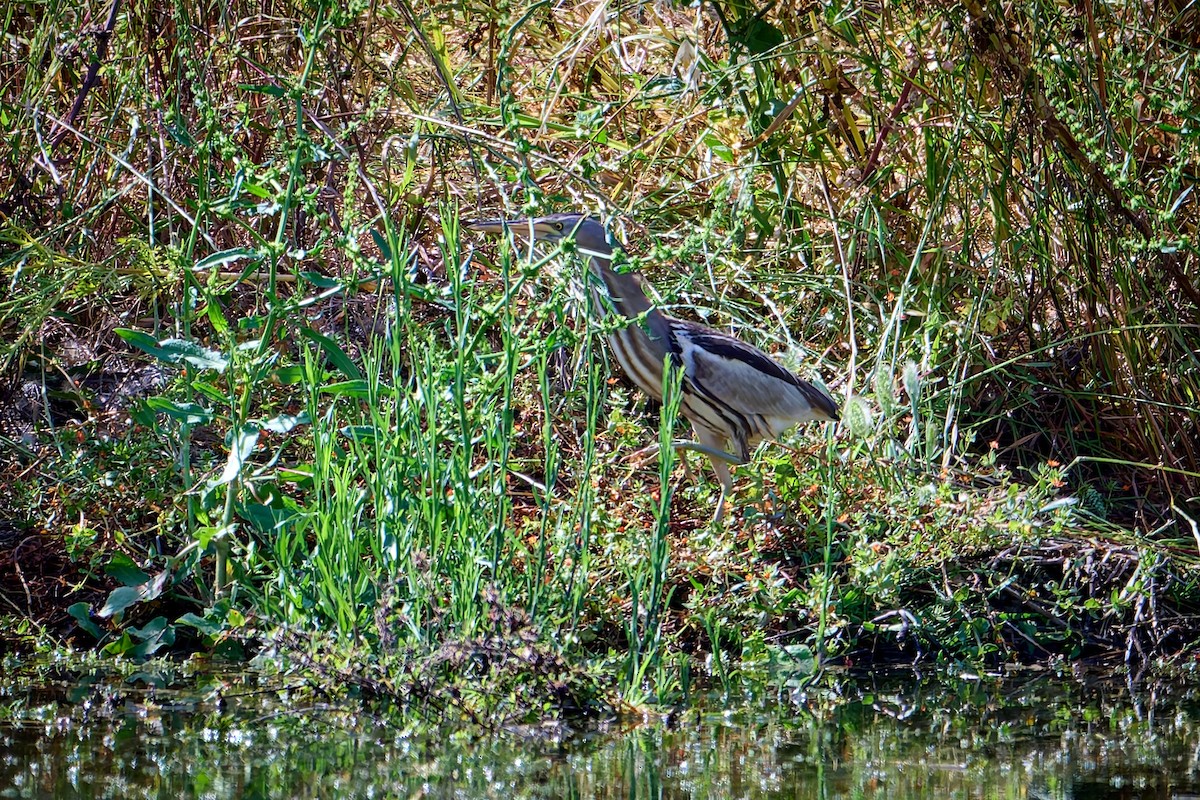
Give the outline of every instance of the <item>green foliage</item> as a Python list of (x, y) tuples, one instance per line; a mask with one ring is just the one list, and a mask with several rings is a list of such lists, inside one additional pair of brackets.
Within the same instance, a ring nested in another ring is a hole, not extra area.
[[(1141, 646), (1152, 597), (1188, 610), (1198, 587), (1186, 574), (1200, 474), (1193, 175), (1200, 128), (1191, 45), (1129, 3), (1091, 21), (1055, 4), (910, 8), (709, 3), (711, 13), (625, 8), (585, 15), (569, 7), (315, 4), (276, 9), (272, 36), (244, 27), (257, 10), (209, 3), (128, 9), (111, 36), (101, 84), (79, 94), (84, 51), (73, 9), (24, 4), (13, 11), (0, 116), (13, 188), (0, 213), (0, 368), (81, 410), (77, 428), (44, 411), (30, 432), (44, 452), (11, 447), (21, 512), (57, 536), (93, 593), (64, 611), (109, 653), (142, 659), (167, 647), (274, 641), (281, 629), (320, 639), (314, 661), (386, 665), (378, 685), (461, 672), (504, 691), (462, 701), (471, 714), (519, 719), (541, 692), (594, 697), (592, 676), (627, 703), (669, 703), (686, 697), (697, 664), (727, 687), (744, 671), (781, 670), (799, 683), (835, 658), (869, 655), (978, 663)], [(737, 332), (842, 399), (838, 433), (797, 432), (742, 471), (729, 527), (706, 528), (715, 486), (679, 483), (676, 453), (663, 447), (656, 471), (623, 462), (633, 449), (672, 438), (672, 400), (657, 417), (609, 375), (582, 260), (569, 244), (548, 255), (463, 237), (456, 218), (465, 207), (510, 215), (571, 208), (601, 212), (673, 313)], [(74, 374), (117, 354), (123, 365), (154, 364), (167, 381), (130, 402), (130, 436), (91, 435), (112, 421)], [(1114, 554), (1105, 573), (1086, 560), (1094, 540)], [(538, 668), (564, 672), (563, 680), (522, 680)], [(83, 113), (61, 127), (76, 95)]]

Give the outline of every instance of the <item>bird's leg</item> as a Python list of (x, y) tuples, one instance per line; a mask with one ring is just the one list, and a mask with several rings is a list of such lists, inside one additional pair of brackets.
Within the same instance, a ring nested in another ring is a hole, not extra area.
[(696, 483), (695, 477), (692, 471), (685, 451), (681, 450), (677, 453), (684, 470), (684, 479), (689, 483)]
[(710, 460), (721, 486), (721, 492), (716, 505), (712, 522), (717, 525), (722, 521), (726, 499), (731, 492), (733, 483), (728, 464), (723, 460), (710, 456)]
[[(626, 460), (635, 465), (633, 466), (641, 466), (648, 462), (651, 458), (659, 452), (660, 446), (656, 443), (641, 449), (628, 456)], [(685, 480), (691, 483), (697, 482), (694, 474), (686, 457), (682, 451), (688, 448), (678, 447), (677, 448), (684, 471), (684, 476)]]
[[(676, 450), (699, 452), (708, 457), (721, 485), (721, 491), (714, 514), (713, 523), (722, 522), (726, 499), (732, 492), (733, 482), (729, 465), (746, 463), (746, 459), (721, 449), (721, 439), (716, 435), (710, 435), (697, 431), (697, 437), (702, 441), (676, 440), (671, 443)], [(655, 443), (632, 454), (627, 458), (631, 461), (636, 460), (639, 465), (660, 451), (660, 446)], [(684, 457), (684, 465), (690, 479), (690, 470)]]
[[(722, 449), (717, 445), (709, 443), (686, 440), (674, 440), (671, 446), (677, 450), (692, 451), (708, 456), (713, 461), (719, 460), (732, 464), (744, 464), (746, 460)], [(659, 444), (655, 443), (635, 452), (627, 458), (631, 461), (635, 461), (639, 464), (658, 453), (660, 448)]]
[(693, 428), (700, 443), (691, 443), (697, 451), (703, 453), (708, 456), (721, 487), (721, 492), (714, 511), (713, 523), (718, 524), (722, 521), (727, 497), (732, 493), (733, 483), (729, 465), (745, 463), (746, 459), (731, 454), (725, 451), (721, 447), (726, 441), (724, 435), (697, 427)]

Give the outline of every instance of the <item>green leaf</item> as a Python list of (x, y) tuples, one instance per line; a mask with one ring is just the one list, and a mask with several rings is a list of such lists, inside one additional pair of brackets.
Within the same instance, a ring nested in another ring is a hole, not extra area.
[(359, 379), (363, 377), (362, 372), (349, 356), (343, 351), (333, 339), (310, 328), (305, 327), (300, 329), (302, 335), (319, 346), (334, 365), (342, 374), (351, 379)]
[(169, 625), (165, 617), (158, 616), (152, 620), (140, 629), (132, 629), (128, 632), (133, 638), (140, 639), (141, 643), (128, 652), (129, 657), (139, 659), (147, 658), (163, 648), (171, 646), (175, 641), (175, 632), (173, 626)]
[(316, 272), (310, 271), (303, 271), (298, 273), (301, 278), (318, 288), (325, 289), (330, 289), (339, 288), (343, 282), (335, 278), (328, 277)]
[(138, 586), (123, 586), (111, 592), (106, 603), (97, 614), (101, 617), (106, 618), (120, 615), (129, 607), (139, 602), (156, 599), (160, 594), (170, 574), (165, 570)]
[(787, 108), (787, 103), (777, 97), (772, 97), (759, 104), (756, 110), (760, 123), (764, 129), (770, 125)]
[(287, 434), (296, 427), (300, 425), (310, 424), (311, 420), (306, 412), (302, 412), (298, 415), (282, 414), (261, 422), (261, 429), (279, 434)]
[(331, 384), (320, 387), (320, 393), (330, 394), (338, 396), (345, 396), (366, 399), (369, 395), (368, 386), (366, 380), (351, 380)]
[(120, 638), (110, 643), (103, 648), (102, 652), (108, 655), (117, 656), (122, 656), (134, 649), (135, 645), (132, 639), (127, 632), (123, 632)]
[(158, 342), (151, 336), (142, 332), (130, 329), (117, 329), (117, 334), (131, 345), (165, 362), (173, 364), (185, 362), (200, 369), (206, 369), (222, 372), (228, 368), (229, 362), (221, 353), (205, 348), (194, 342), (176, 339), (169, 339)]
[(99, 617), (106, 618), (121, 614), (128, 608), (141, 600), (141, 594), (138, 588), (125, 586), (114, 590), (110, 594), (105, 604), (98, 613)]
[(211, 637), (217, 636), (223, 632), (224, 628), (222, 624), (197, 615), (195, 613), (189, 612), (180, 617), (176, 620), (176, 624), (191, 627), (206, 636)]
[(131, 329), (117, 328), (116, 332), (119, 336), (130, 344), (152, 355), (157, 353), (158, 349), (158, 341), (153, 337), (143, 332)]
[(379, 438), (379, 433), (376, 427), (372, 425), (349, 425), (341, 428), (340, 433), (344, 436), (356, 442), (373, 442)]
[(659, 97), (678, 95), (686, 88), (686, 84), (676, 76), (662, 75), (650, 79), (641, 90), (642, 99), (651, 99)]
[(260, 432), (259, 424), (249, 421), (234, 433), (225, 467), (221, 475), (209, 484), (210, 488), (227, 484), (234, 480), (240, 473), (246, 461), (252, 453), (257, 444)]
[(280, 481), (291, 483), (302, 489), (307, 489), (311, 487), (314, 481), (314, 469), (311, 464), (306, 465), (294, 465), (290, 468), (286, 467), (280, 469), (278, 475)]
[(920, 371), (916, 363), (910, 360), (906, 362), (902, 374), (902, 381), (911, 403), (914, 409), (918, 406), (921, 394), (921, 380)]
[(303, 367), (298, 365), (291, 365), (293, 366), (281, 367), (274, 371), (273, 376), (279, 383), (286, 385), (293, 385), (302, 383), (305, 378), (305, 372)]
[(297, 519), (304, 511), (294, 499), (286, 495), (273, 482), (256, 482), (254, 496), (256, 502), (239, 502), (235, 504), (235, 511), (240, 518), (248, 520), (255, 529), (264, 533), (273, 533)]
[(163, 397), (152, 397), (145, 400), (146, 406), (155, 411), (188, 425), (206, 424), (212, 421), (214, 415), (210, 411), (195, 403), (185, 402), (175, 402)]
[(199, 392), (212, 401), (224, 405), (229, 405), (229, 397), (219, 388), (213, 384), (206, 381), (197, 380), (192, 382), (192, 388)]
[(713, 154), (726, 163), (732, 164), (736, 162), (736, 157), (732, 149), (718, 138), (715, 134), (710, 132), (705, 134), (702, 139), (703, 143), (708, 147)]
[(249, 503), (247, 504), (239, 504), (236, 510), (237, 515), (248, 522), (250, 528), (263, 535), (273, 535), (286, 526), (292, 515), (274, 509), (267, 505), (258, 503)]
[(816, 660), (810, 648), (801, 644), (793, 644), (780, 647), (770, 646), (768, 651), (772, 670), (786, 676), (791, 680), (804, 676), (810, 676), (816, 672)]
[(165, 629), (167, 625), (167, 621), (165, 617), (159, 616), (153, 619), (141, 628), (132, 628), (128, 629), (131, 636), (140, 640), (144, 640), (153, 637), (159, 636)]
[(764, 54), (781, 45), (785, 40), (784, 33), (761, 17), (756, 17), (737, 35), (731, 37), (732, 41), (742, 44), (753, 55), (759, 55)]
[(217, 351), (203, 347), (195, 342), (176, 339), (162, 340), (160, 345), (169, 360), (174, 362), (183, 361), (199, 369), (206, 370), (211, 370), (222, 373), (229, 367), (229, 361), (224, 355)]
[(70, 616), (75, 619), (80, 628), (98, 640), (104, 639), (104, 633), (100, 627), (90, 619), (90, 605), (84, 602), (78, 602), (68, 607), (67, 611)]
[(204, 526), (195, 530), (195, 537), (199, 547), (202, 551), (207, 549), (212, 541), (224, 533), (225, 529), (212, 526)]
[(119, 581), (123, 586), (130, 587), (140, 586), (150, 580), (150, 576), (141, 569), (137, 565), (129, 556), (122, 553), (117, 553), (104, 568), (105, 573)]
[(219, 303), (214, 300), (207, 303), (205, 309), (205, 314), (217, 333), (223, 335), (229, 333), (229, 324), (220, 307)]
[(193, 271), (203, 271), (220, 268), (247, 258), (257, 262), (262, 260), (262, 254), (254, 250), (245, 248), (232, 248), (212, 254), (198, 261), (193, 267)]
[(383, 262), (388, 263), (392, 260), (392, 250), (386, 238), (383, 233), (376, 229), (372, 229), (371, 236), (374, 242), (378, 248)]

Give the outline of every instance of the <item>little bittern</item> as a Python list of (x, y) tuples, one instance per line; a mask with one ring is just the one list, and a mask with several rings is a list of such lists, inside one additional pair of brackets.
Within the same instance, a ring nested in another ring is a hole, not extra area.
[(676, 446), (706, 453), (722, 486), (713, 521), (720, 521), (733, 483), (728, 464), (747, 463), (752, 447), (764, 439), (773, 439), (797, 423), (813, 420), (838, 421), (837, 403), (824, 391), (801, 379), (759, 349), (711, 327), (671, 317), (654, 308), (643, 289), (640, 275), (615, 271), (611, 265), (614, 250), (600, 221), (577, 214), (559, 214), (535, 219), (478, 221), (465, 224), (472, 230), (497, 233), (509, 231), (521, 239), (552, 243), (572, 238), (579, 253), (588, 258), (592, 270), (604, 285), (613, 310), (630, 322), (607, 337), (613, 356), (629, 378), (648, 395), (662, 401), (665, 358), (683, 369), (681, 413), (691, 423), (698, 443), (676, 442)]

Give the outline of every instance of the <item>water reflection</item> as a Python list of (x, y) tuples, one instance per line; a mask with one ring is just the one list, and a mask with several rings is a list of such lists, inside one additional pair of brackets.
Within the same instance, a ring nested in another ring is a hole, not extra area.
[(973, 680), (944, 684), (910, 674), (870, 679), (843, 675), (805, 693), (784, 689), (757, 694), (737, 712), (690, 711), (668, 722), (620, 724), (559, 740), (512, 735), (485, 739), (408, 730), (352, 707), (294, 707), (285, 679), (247, 674), (156, 674), (117, 680), (70, 672), (40, 674), (36, 684), (8, 677), (0, 688), (0, 797), (235, 797), (688, 798), (1053, 798), (1057, 800), (1200, 797), (1196, 688), (1033, 679)]

